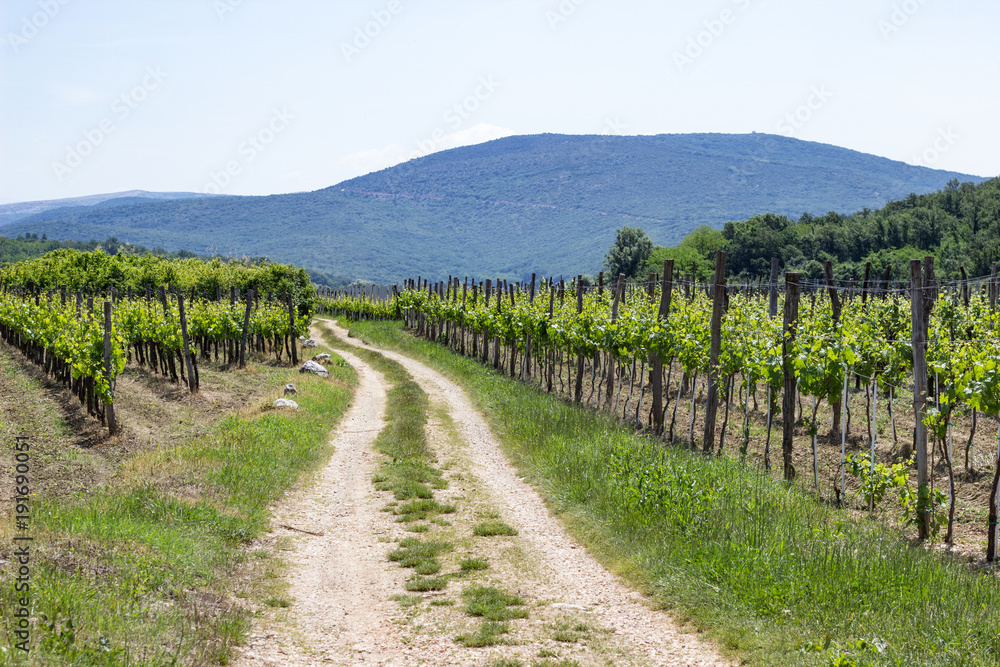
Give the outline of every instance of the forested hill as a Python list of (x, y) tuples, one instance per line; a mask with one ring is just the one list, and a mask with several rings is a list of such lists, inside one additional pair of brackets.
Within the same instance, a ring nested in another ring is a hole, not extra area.
[(0, 204), (0, 227), (28, 217), (48, 211), (64, 209), (61, 213), (65, 215), (70, 213), (69, 209), (76, 207), (101, 206), (113, 206), (129, 203), (210, 197), (219, 195), (184, 192), (152, 192), (140, 190), (129, 191), (50, 200), (34, 201), (6, 204)]
[(970, 277), (989, 275), (992, 263), (1000, 261), (1000, 177), (977, 185), (952, 181), (937, 193), (907, 196), (875, 211), (862, 211), (846, 217), (833, 213), (821, 216), (801, 216), (798, 221), (771, 214), (725, 225), (719, 246), (727, 250), (727, 265), (732, 273), (745, 272), (754, 276), (770, 268), (770, 257), (778, 257), (786, 268), (803, 272), (810, 278), (821, 278), (823, 270), (820, 261), (829, 259), (834, 261), (837, 277), (863, 277), (866, 262), (871, 262), (873, 274), (882, 277), (888, 267), (895, 279), (908, 279), (909, 260), (927, 255), (936, 256), (935, 269), (938, 276), (958, 278), (963, 267)]
[(59, 239), (118, 238), (131, 243), (204, 253), (264, 256), (328, 273), (380, 281), (395, 281), (407, 276), (462, 274), (484, 277), (522, 278), (533, 271), (569, 275), (596, 271), (620, 226), (641, 226), (657, 244), (675, 244), (700, 223), (717, 227), (764, 212), (795, 216), (878, 208), (890, 200), (938, 190), (951, 180), (980, 181), (979, 177), (912, 166), (842, 148), (771, 135), (690, 134), (628, 137), (549, 135), (509, 137), (474, 146), (443, 151), (315, 192), (264, 197), (231, 197), (134, 204), (29, 217), (1, 230), (6, 236), (33, 233)]

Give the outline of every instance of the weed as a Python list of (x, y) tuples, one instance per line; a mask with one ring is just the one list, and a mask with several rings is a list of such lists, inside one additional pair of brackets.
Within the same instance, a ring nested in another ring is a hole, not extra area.
[(519, 608), (524, 605), (523, 599), (516, 595), (504, 592), (494, 587), (473, 585), (468, 587), (461, 593), (465, 603), (465, 613), (470, 616), (480, 617), (496, 621), (502, 621), (510, 619), (526, 618), (528, 614), (527, 610)]
[(460, 570), (464, 572), (485, 570), (485, 569), (489, 568), (489, 562), (482, 558), (477, 558), (470, 557), (461, 560), (459, 564)]
[(473, 531), (474, 535), (483, 537), (494, 536), (514, 536), (518, 535), (518, 531), (504, 522), (497, 520), (491, 520), (480, 523), (475, 526)]
[(453, 547), (450, 543), (433, 541), (423, 542), (416, 538), (407, 538), (399, 542), (399, 548), (389, 553), (387, 558), (391, 561), (397, 562), (403, 567), (414, 567), (422, 561), (435, 559), (439, 554), (449, 552)]
[(412, 595), (399, 594), (391, 596), (391, 599), (399, 603), (400, 607), (407, 608), (417, 606), (422, 603), (422, 598), (418, 595)]
[(435, 591), (443, 590), (447, 586), (448, 580), (446, 577), (429, 577), (415, 576), (405, 582), (405, 588), (410, 591), (418, 592)]
[(440, 514), (447, 514), (454, 513), (457, 509), (452, 505), (441, 504), (432, 499), (416, 499), (403, 504), (394, 509), (394, 514), (398, 515), (397, 522), (408, 522), (420, 520), (425, 520)]
[(484, 647), (493, 646), (504, 642), (502, 635), (508, 634), (510, 630), (509, 624), (502, 621), (485, 620), (478, 628), (475, 632), (461, 634), (455, 637), (457, 642), (467, 647)]

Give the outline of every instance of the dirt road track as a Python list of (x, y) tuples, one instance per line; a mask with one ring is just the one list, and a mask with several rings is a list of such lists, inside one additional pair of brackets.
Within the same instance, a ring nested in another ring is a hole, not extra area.
[[(386, 380), (354, 355), (341, 353), (362, 377), (355, 400), (333, 440), (336, 451), (315, 485), (300, 491), (276, 510), (276, 522), (324, 533), (323, 537), (296, 535), (290, 580), (294, 603), (285, 622), (265, 624), (253, 637), (239, 665), (298, 665), (303, 664), (482, 665), (485, 658), (501, 654), (458, 646), (447, 632), (414, 642), (412, 634), (400, 631), (400, 607), (390, 598), (403, 591), (404, 571), (386, 562), (385, 555), (394, 545), (378, 541), (391, 531), (391, 519), (382, 513), (370, 480), (375, 458), (370, 446), (384, 419)], [(458, 385), (421, 363), (392, 351), (378, 351), (403, 365), (428, 395), (432, 405), (443, 404), (462, 441), (460, 448), (474, 479), (465, 484), (476, 493), (485, 493), (501, 518), (519, 531), (521, 548), (531, 563), (518, 572), (517, 588), (539, 603), (536, 623), (561, 612), (586, 616), (606, 636), (600, 661), (582, 660), (583, 664), (648, 665), (728, 665), (717, 652), (695, 635), (681, 630), (667, 614), (649, 609), (638, 592), (630, 590), (586, 552), (548, 511), (538, 493), (521, 479), (500, 450), (487, 425)], [(346, 330), (332, 327), (338, 337), (348, 341)], [(437, 429), (430, 429), (432, 448), (445, 446), (433, 441)], [(365, 346), (352, 338), (351, 344)]]

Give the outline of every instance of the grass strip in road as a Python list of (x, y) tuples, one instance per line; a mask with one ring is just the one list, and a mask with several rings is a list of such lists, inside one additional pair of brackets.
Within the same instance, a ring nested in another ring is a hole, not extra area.
[[(15, 649), (14, 621), (8, 610), (16, 608), (17, 598), (9, 568), (0, 577), (0, 664), (65, 665), (228, 664), (232, 646), (244, 641), (251, 614), (232, 595), (280, 601), (262, 580), (277, 567), (267, 551), (248, 552), (248, 545), (269, 527), (269, 507), (305, 474), (318, 469), (330, 454), (329, 433), (347, 409), (356, 377), (351, 368), (332, 363), (330, 380), (278, 371), (273, 379), (275, 396), (294, 374), (299, 411), (278, 411), (265, 404), (247, 406), (240, 414), (226, 416), (207, 428), (207, 435), (173, 446), (140, 453), (125, 462), (107, 485), (91, 488), (70, 500), (32, 497), (31, 627), (32, 651), (27, 655)], [(8, 521), (0, 527), (0, 560), (10, 561)]]
[[(386, 509), (394, 514), (398, 523), (410, 523), (432, 519), (442, 514), (457, 512), (456, 506), (438, 503), (433, 497), (433, 490), (446, 488), (447, 484), (428, 446), (426, 428), (429, 402), (426, 394), (400, 364), (378, 353), (338, 340), (329, 329), (320, 323), (333, 346), (349, 350), (381, 373), (392, 386), (387, 393), (387, 423), (374, 442), (375, 449), (386, 456), (372, 480), (378, 490), (392, 492), (397, 501), (407, 501), (400, 504), (392, 502)], [(388, 555), (389, 560), (414, 570), (414, 574), (405, 584), (406, 591), (415, 592), (440, 591), (447, 587), (448, 576), (434, 576), (443, 568), (437, 556), (452, 550), (453, 546), (445, 541), (423, 541), (412, 537), (399, 541), (399, 547)], [(411, 525), (414, 532), (429, 532), (430, 524)]]
[(447, 485), (441, 472), (434, 465), (435, 461), (427, 445), (426, 426), (429, 403), (427, 395), (400, 364), (380, 354), (336, 339), (332, 331), (320, 321), (320, 325), (334, 349), (339, 346), (358, 356), (380, 373), (392, 387), (387, 393), (386, 424), (375, 440), (374, 448), (386, 457), (373, 479), (377, 490), (392, 492), (398, 501), (409, 500), (392, 511), (404, 522), (430, 518), (438, 514), (454, 512), (455, 508), (433, 501), (433, 489), (444, 489)]
[(995, 572), (974, 569), (968, 564), (914, 547), (891, 528), (821, 505), (797, 489), (770, 479), (763, 472), (726, 458), (709, 458), (638, 435), (616, 420), (499, 376), (491, 369), (403, 331), (398, 323), (362, 322), (352, 326), (352, 334), (379, 346), (397, 350), (440, 370), (465, 387), (522, 473), (533, 481), (578, 538), (608, 566), (655, 596), (660, 605), (705, 630), (722, 646), (754, 665), (916, 665), (993, 666), (1000, 664), (1000, 584)]

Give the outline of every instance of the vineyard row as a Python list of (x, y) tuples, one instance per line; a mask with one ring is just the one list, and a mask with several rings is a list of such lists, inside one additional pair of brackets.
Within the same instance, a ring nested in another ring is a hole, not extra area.
[(186, 302), (181, 292), (170, 293), (160, 286), (156, 300), (152, 289), (147, 287), (145, 298), (118, 299), (113, 290), (96, 315), (93, 295), (85, 298), (81, 290), (71, 299), (64, 288), (26, 296), (13, 289), (0, 293), (0, 336), (42, 369), (44, 373), (76, 395), (90, 414), (96, 416), (114, 434), (119, 430), (114, 408), (116, 377), (132, 360), (176, 382), (180, 379), (194, 394), (199, 388), (198, 357), (209, 361), (213, 352), (216, 360), (228, 365), (245, 365), (247, 349), (263, 354), (272, 353), (280, 363), (283, 352), (293, 363), (297, 363), (296, 337), (307, 332), (311, 313), (298, 314), (290, 296), (278, 301), (260, 301), (251, 289), (243, 301), (211, 301), (200, 299)]
[[(784, 294), (778, 293), (777, 271), (762, 289), (726, 285), (724, 252), (719, 254), (714, 281), (700, 290), (692, 281), (680, 281), (684, 292), (675, 297), (672, 262), (665, 263), (663, 276), (643, 283), (585, 286), (550, 280), (517, 285), (488, 281), (409, 282), (397, 298), (380, 300), (341, 294), (320, 301), (328, 311), (370, 318), (401, 317), (413, 331), (494, 366), (498, 371), (539, 383), (546, 391), (561, 391), (573, 401), (596, 403), (674, 441), (679, 397), (692, 395), (687, 442), (709, 454), (723, 448), (731, 407), (742, 408), (741, 450), (745, 456), (749, 438), (749, 405), (761, 389), (766, 399), (768, 436), (763, 459), (770, 465), (770, 429), (776, 415), (781, 415), (782, 463), (785, 479), (793, 479), (792, 442), (796, 408), (804, 397), (814, 398), (812, 414), (804, 419), (813, 436), (813, 473), (818, 487), (817, 414), (822, 402), (831, 410), (832, 435), (841, 438), (841, 476), (851, 465), (844, 446), (851, 417), (845, 397), (849, 381), (864, 387), (871, 411), (879, 394), (888, 397), (890, 412), (896, 395), (913, 395), (914, 437), (903, 453), (916, 459), (917, 486), (906, 509), (922, 538), (945, 525), (949, 542), (955, 515), (955, 487), (950, 432), (955, 415), (971, 410), (974, 430), (979, 414), (1000, 418), (1000, 346), (996, 273), (984, 280), (942, 283), (934, 279), (932, 258), (914, 264), (909, 288), (863, 285), (850, 290), (836, 288), (829, 263), (825, 288), (804, 294), (796, 273), (785, 274)], [(948, 477), (948, 495), (942, 500), (928, 483), (928, 431), (935, 447), (940, 446)], [(999, 431), (989, 506), (987, 558), (996, 559), (1000, 440)], [(704, 413), (696, 434), (694, 396), (700, 383), (705, 394)], [(868, 477), (876, 473), (874, 416), (865, 408), (873, 445)], [(717, 438), (718, 409), (725, 404), (721, 437)], [(974, 452), (966, 451), (967, 468), (975, 464)]]

